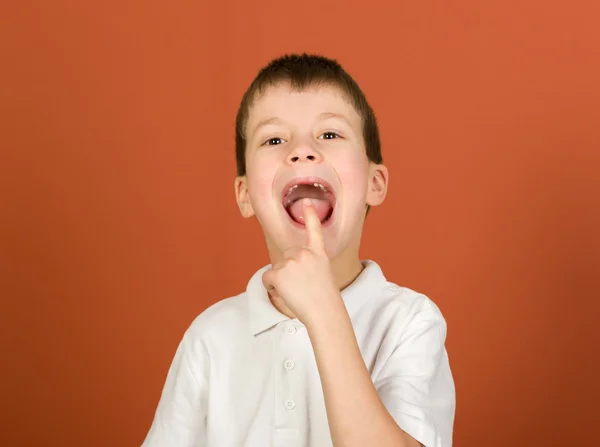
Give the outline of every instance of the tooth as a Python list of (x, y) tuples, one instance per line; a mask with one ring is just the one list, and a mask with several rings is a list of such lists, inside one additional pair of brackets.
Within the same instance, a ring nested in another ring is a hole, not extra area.
[(293, 185), (295, 186), (290, 187), (287, 193), (285, 194), (287, 195), (291, 194), (292, 191), (298, 187), (298, 185)]

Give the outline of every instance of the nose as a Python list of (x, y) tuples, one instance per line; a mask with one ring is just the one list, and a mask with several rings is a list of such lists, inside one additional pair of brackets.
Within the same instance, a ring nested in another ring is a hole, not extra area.
[(290, 164), (295, 164), (304, 162), (315, 163), (319, 163), (322, 159), (322, 155), (308, 144), (298, 144), (291, 150), (287, 157), (287, 162)]

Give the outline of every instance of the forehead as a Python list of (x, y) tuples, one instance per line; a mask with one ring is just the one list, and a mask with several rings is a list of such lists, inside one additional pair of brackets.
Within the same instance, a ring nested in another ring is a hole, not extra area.
[(339, 88), (331, 85), (311, 86), (301, 90), (294, 89), (288, 84), (282, 83), (277, 85), (268, 87), (255, 97), (250, 107), (246, 126), (246, 130), (251, 133), (258, 123), (273, 118), (277, 118), (286, 122), (298, 125), (309, 124), (325, 114), (341, 115), (354, 127), (361, 128), (361, 118), (346, 94)]

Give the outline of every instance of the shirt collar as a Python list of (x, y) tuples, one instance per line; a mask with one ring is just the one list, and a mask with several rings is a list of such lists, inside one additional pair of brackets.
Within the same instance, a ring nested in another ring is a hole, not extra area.
[[(263, 332), (284, 321), (290, 319), (278, 311), (272, 304), (262, 282), (262, 276), (272, 265), (267, 265), (256, 272), (249, 281), (247, 288), (248, 305), (250, 329), (253, 335)], [(356, 314), (367, 300), (377, 294), (386, 285), (386, 280), (381, 269), (378, 264), (370, 260), (362, 261), (364, 268), (357, 278), (341, 292), (342, 299), (351, 318)]]

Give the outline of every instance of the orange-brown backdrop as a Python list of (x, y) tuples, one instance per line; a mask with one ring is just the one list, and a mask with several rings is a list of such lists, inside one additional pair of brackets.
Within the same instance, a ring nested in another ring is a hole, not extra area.
[(0, 5), (1, 325), (1, 446), (139, 446), (148, 430), (176, 344), (194, 317), (214, 302), (242, 291), (251, 274), (268, 260), (258, 224), (240, 218), (233, 196), (234, 161), (233, 126), (238, 100), (257, 70), (271, 58), (292, 51), (318, 52), (339, 59), (361, 84), (378, 115), (391, 184), (387, 202), (368, 217), (362, 257), (378, 260), (390, 280), (426, 293), (437, 302), (448, 320), (448, 348), (457, 388), (455, 446), (598, 446), (598, 333), (600, 194), (600, 11), (599, 2), (514, 1), (340, 1), (332, 2), (232, 1), (29, 1)]

